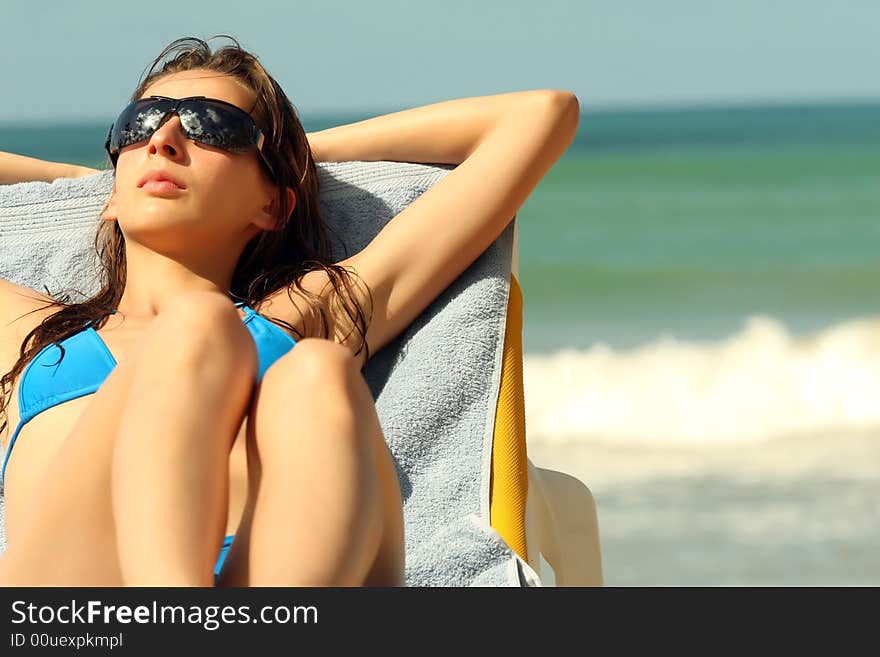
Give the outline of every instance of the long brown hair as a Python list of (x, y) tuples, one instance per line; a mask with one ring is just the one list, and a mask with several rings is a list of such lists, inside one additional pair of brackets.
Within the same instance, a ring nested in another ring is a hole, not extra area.
[[(328, 229), (320, 213), (317, 170), (304, 129), (294, 107), (277, 82), (264, 68), (255, 55), (244, 50), (234, 37), (219, 34), (233, 43), (212, 52), (206, 41), (192, 37), (178, 39), (168, 45), (152, 63), (131, 97), (132, 101), (138, 99), (151, 84), (170, 74), (195, 69), (204, 69), (229, 75), (251, 90), (258, 98), (250, 112), (265, 136), (263, 149), (275, 172), (280, 212), (278, 230), (261, 232), (244, 247), (234, 272), (229, 292), (230, 297), (253, 307), (276, 291), (286, 287), (291, 301), (299, 308), (291, 294), (294, 285), (310, 306), (301, 314), (308, 319), (308, 334), (331, 339), (344, 324), (350, 333), (356, 330), (361, 338), (356, 355), (363, 349), (370, 358), (366, 337), (368, 320), (352, 289), (351, 273), (332, 261)], [(61, 341), (89, 326), (102, 327), (110, 311), (117, 308), (126, 284), (126, 251), (124, 237), (117, 221), (101, 221), (95, 239), (102, 287), (98, 293), (81, 303), (69, 303), (71, 289), (53, 297), (57, 300), (41, 308), (60, 307), (59, 311), (47, 317), (27, 335), (21, 345), (18, 361), (0, 380), (0, 408), (5, 416), (0, 431), (8, 424), (7, 399), (16, 378), (31, 359), (48, 344), (55, 343), (64, 352)], [(301, 278), (309, 272), (320, 269), (325, 272), (333, 288), (329, 303), (302, 287)], [(291, 324), (277, 318), (266, 318), (285, 327), (301, 339), (305, 336)], [(296, 201), (292, 214), (287, 202), (286, 187), (294, 189)], [(372, 293), (364, 283), (364, 289), (372, 307)]]

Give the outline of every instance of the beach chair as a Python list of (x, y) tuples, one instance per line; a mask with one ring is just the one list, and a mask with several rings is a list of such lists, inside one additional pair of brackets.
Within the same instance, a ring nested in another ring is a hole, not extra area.
[[(594, 586), (603, 583), (596, 508), (590, 489), (571, 475), (533, 465), (527, 454), (523, 383), (522, 322), (523, 300), (517, 277), (515, 216), (511, 235), (507, 230), (486, 256), (439, 298), (394, 345), (379, 354), (365, 371), (397, 460), (405, 499), (412, 501), (408, 510), (408, 582), (415, 586), (476, 585), (521, 585)], [(0, 276), (36, 288), (46, 281), (56, 288), (94, 284), (94, 274), (89, 256), (95, 221), (112, 181), (109, 172), (81, 179), (0, 187)], [(351, 248), (361, 248), (394, 215), (453, 168), (401, 163), (357, 162), (322, 164), (322, 202), (341, 230), (348, 230)], [(458, 399), (437, 399), (436, 349), (447, 348), (448, 364), (459, 378), (441, 381), (449, 395), (461, 395), (460, 384), (470, 383), (468, 372), (480, 372), (482, 385), (464, 408), (467, 421), (435, 422)], [(468, 310), (463, 299), (484, 303), (473, 316), (499, 319), (470, 326), (457, 324)], [(439, 471), (431, 471), (422, 454), (432, 454), (437, 442), (444, 443)], [(478, 343), (483, 362), (461, 363), (468, 346)], [(0, 551), (6, 547), (2, 498), (0, 494)], [(449, 333), (467, 331), (463, 345), (449, 345)], [(413, 494), (437, 483), (436, 497)], [(436, 482), (436, 475), (466, 478), (456, 482)], [(504, 329), (503, 352), (491, 345), (501, 345), (500, 328)], [(492, 333), (492, 339), (481, 341), (483, 329)], [(425, 425), (436, 433), (424, 437)], [(427, 442), (407, 452), (421, 438)], [(425, 520), (424, 513), (438, 513), (436, 517)], [(476, 484), (485, 472), (484, 488)], [(514, 562), (519, 558), (533, 573)], [(510, 273), (509, 295), (504, 283)], [(417, 395), (423, 383), (425, 397)]]
[(518, 279), (518, 241), (514, 232), (513, 259), (504, 343), (501, 382), (495, 417), (490, 494), (490, 522), (513, 550), (536, 571), (544, 586), (601, 586), (603, 582), (597, 511), (593, 496), (585, 484), (569, 474), (536, 466), (528, 459), (526, 435), (522, 345), (523, 299)]

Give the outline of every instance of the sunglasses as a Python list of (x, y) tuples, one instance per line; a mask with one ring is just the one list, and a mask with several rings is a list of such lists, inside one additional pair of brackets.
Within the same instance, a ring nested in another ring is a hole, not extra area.
[(200, 143), (234, 153), (245, 153), (256, 147), (272, 178), (276, 179), (274, 169), (263, 152), (264, 135), (257, 126), (252, 116), (238, 107), (221, 100), (198, 96), (177, 99), (160, 96), (152, 96), (132, 101), (119, 115), (109, 130), (105, 147), (115, 169), (121, 148), (148, 140), (170, 114), (177, 114), (186, 137)]

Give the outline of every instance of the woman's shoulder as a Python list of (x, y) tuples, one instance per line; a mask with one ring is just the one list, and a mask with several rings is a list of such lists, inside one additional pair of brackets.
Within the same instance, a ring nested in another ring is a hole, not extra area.
[(321, 308), (326, 308), (326, 295), (325, 288), (330, 279), (322, 270), (313, 270), (300, 277), (297, 281), (274, 292), (252, 307), (256, 312), (264, 316), (277, 318), (293, 326), (302, 337), (314, 337), (320, 323)]
[[(253, 308), (260, 314), (277, 317), (294, 326), (302, 337), (327, 337), (331, 339), (338, 338), (340, 333), (346, 334), (351, 328), (350, 314), (353, 310), (351, 301), (344, 292), (341, 296), (326, 270), (316, 269), (306, 273), (295, 282), (273, 293)], [(364, 302), (358, 298), (359, 304)]]
[(40, 292), (4, 279), (0, 279), (0, 367), (5, 367), (4, 373), (11, 368), (19, 352), (20, 345), (25, 336), (49, 314), (55, 310), (47, 307), (55, 301)]

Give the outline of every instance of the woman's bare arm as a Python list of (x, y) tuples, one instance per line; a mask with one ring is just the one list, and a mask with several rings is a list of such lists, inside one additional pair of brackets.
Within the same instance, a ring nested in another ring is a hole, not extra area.
[[(542, 89), (530, 91), (454, 100), (387, 115), (307, 135), (311, 144), (314, 140), (317, 161), (382, 160), (458, 165), (386, 224), (366, 248), (338, 264), (352, 268), (372, 290), (372, 319), (365, 337), (373, 354), (395, 337), (500, 235), (522, 204), (573, 140), (579, 123), (579, 102), (574, 94), (564, 90)], [(357, 334), (350, 332), (338, 341), (354, 349), (358, 346)], [(364, 307), (370, 307), (366, 295), (362, 293)]]
[(345, 125), (306, 134), (316, 161), (340, 162), (357, 160), (370, 161), (377, 160), (439, 164), (461, 164), (487, 133), (506, 113), (543, 94), (556, 93), (556, 90), (530, 90), (492, 95), (455, 99), (404, 110)]
[(9, 184), (36, 181), (51, 182), (59, 178), (76, 178), (98, 173), (99, 170), (81, 166), (49, 161), (0, 151), (0, 184)]

